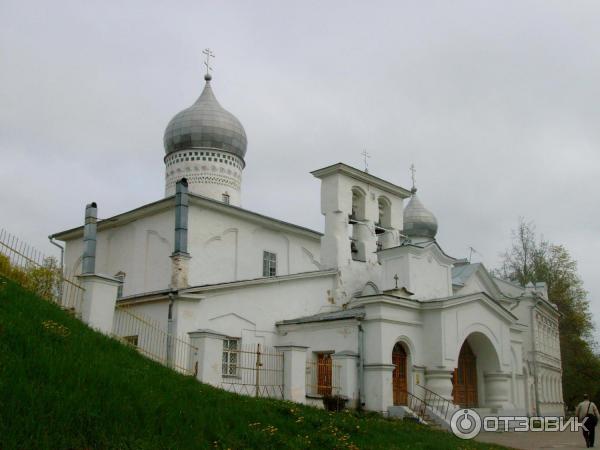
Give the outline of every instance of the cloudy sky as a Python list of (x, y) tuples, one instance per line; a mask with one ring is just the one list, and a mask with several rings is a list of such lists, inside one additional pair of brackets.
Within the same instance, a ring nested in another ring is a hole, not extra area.
[(362, 168), (361, 152), (365, 149), (372, 155), (368, 165), (371, 173), (410, 188), (410, 163), (415, 163), (421, 199), (439, 218), (439, 242), (453, 256), (466, 257), (470, 245), (480, 253), (473, 256), (491, 268), (498, 265), (500, 252), (509, 245), (511, 232), (521, 216), (534, 221), (539, 232), (552, 242), (564, 244), (576, 259), (590, 297), (596, 322), (600, 324), (600, 244), (598, 233), (600, 194), (600, 2), (579, 0), (327, 2), (105, 1), (0, 1), (0, 225), (48, 253), (54, 252), (45, 236), (82, 223), (85, 202), (96, 201), (102, 218), (160, 199), (164, 193), (162, 132), (172, 116), (195, 101), (203, 86), (202, 49), (210, 46), (215, 52), (213, 87), (220, 102), (244, 124), (249, 142), (243, 186), (243, 207), (320, 230), (319, 183), (307, 172), (340, 161)]

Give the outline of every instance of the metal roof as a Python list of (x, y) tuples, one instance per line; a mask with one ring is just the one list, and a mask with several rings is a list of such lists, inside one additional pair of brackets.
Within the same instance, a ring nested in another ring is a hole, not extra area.
[(364, 308), (360, 307), (361, 308), (354, 308), (338, 311), (321, 313), (313, 315), (301, 317), (293, 319), (284, 320), (276, 323), (276, 325), (298, 324), (342, 320), (357, 318), (363, 318), (365, 314)]
[(206, 82), (203, 92), (194, 104), (175, 115), (169, 123), (164, 134), (164, 146), (167, 154), (180, 150), (203, 148), (222, 150), (237, 156), (243, 160), (247, 149), (247, 140), (244, 128), (238, 119), (219, 104), (213, 92), (209, 78), (205, 78)]
[(481, 265), (481, 263), (476, 263), (470, 264), (465, 264), (456, 266), (452, 268), (452, 284), (458, 286), (463, 286), (468, 279), (473, 275)]
[(428, 210), (424, 206), (416, 194), (416, 190), (415, 188), (411, 199), (404, 210), (403, 217), (403, 234), (404, 234), (410, 237), (420, 237), (433, 238), (436, 236), (438, 225), (436, 217)]

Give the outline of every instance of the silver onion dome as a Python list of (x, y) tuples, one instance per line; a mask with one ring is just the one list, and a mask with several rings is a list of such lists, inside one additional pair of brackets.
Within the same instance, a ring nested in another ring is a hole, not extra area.
[(413, 188), (411, 199), (404, 210), (403, 217), (404, 227), (403, 234), (409, 237), (435, 238), (438, 227), (437, 219), (430, 211), (426, 209), (416, 194), (416, 189)]
[(175, 115), (168, 124), (164, 134), (164, 146), (167, 154), (175, 151), (196, 148), (206, 148), (220, 150), (236, 155), (243, 160), (246, 152), (247, 140), (244, 128), (236, 117), (221, 106), (214, 95), (210, 82), (211, 77), (208, 73), (205, 77), (206, 82), (203, 92), (194, 104)]

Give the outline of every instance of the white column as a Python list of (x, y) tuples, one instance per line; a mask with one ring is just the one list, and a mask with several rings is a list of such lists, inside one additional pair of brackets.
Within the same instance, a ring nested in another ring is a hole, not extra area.
[(387, 413), (388, 407), (393, 406), (392, 373), (394, 369), (394, 364), (364, 364), (365, 388), (365, 409), (385, 413)]
[(345, 351), (332, 354), (334, 369), (333, 368), (334, 384), (336, 381), (336, 370), (340, 371), (338, 376), (340, 387), (340, 395), (348, 399), (349, 402), (347, 406), (355, 407), (358, 402), (358, 354), (354, 352)]
[(108, 276), (96, 274), (83, 274), (78, 277), (84, 290), (82, 308), (82, 320), (91, 327), (100, 331), (106, 334), (112, 334), (114, 313), (116, 303), (118, 286), (120, 285), (120, 280)]
[(485, 396), (486, 407), (491, 408), (515, 408), (510, 402), (509, 387), (509, 382), (511, 377), (511, 373), (495, 372), (488, 372), (484, 374)]
[(284, 399), (300, 403), (305, 403), (306, 399), (306, 364), (307, 360), (306, 353), (308, 347), (291, 345), (275, 346), (278, 351), (283, 353), (283, 373)]
[(198, 361), (198, 366), (197, 379), (202, 382), (215, 386), (220, 387), (222, 382), (222, 365), (223, 341), (227, 336), (210, 330), (197, 330), (199, 331), (189, 332), (190, 339), (190, 343), (198, 349), (197, 355)]
[(431, 369), (427, 368), (425, 372), (426, 388), (433, 392), (450, 401), (453, 401), (452, 391), (453, 387), (452, 381), (453, 375), (453, 370), (443, 369)]

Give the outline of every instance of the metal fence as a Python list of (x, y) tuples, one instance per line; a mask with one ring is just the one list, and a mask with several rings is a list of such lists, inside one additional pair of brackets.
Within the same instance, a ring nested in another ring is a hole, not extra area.
[(163, 327), (154, 319), (132, 312), (129, 307), (116, 305), (113, 323), (113, 335), (124, 343), (134, 347), (141, 353), (151, 359), (167, 366), (183, 374), (192, 375), (197, 374), (197, 355), (198, 349), (182, 338), (173, 335), (165, 331)]
[(341, 365), (335, 364), (330, 357), (321, 359), (307, 361), (306, 370), (306, 394), (312, 396), (332, 396), (339, 395), (341, 390)]
[(283, 354), (275, 349), (257, 344), (247, 344), (240, 347), (230, 347), (224, 350), (222, 365), (222, 388), (235, 393), (259, 397), (283, 398)]
[(80, 317), (84, 290), (74, 275), (66, 272), (55, 257), (48, 257), (28, 244), (3, 229), (0, 232), (0, 274), (14, 281), (43, 298), (56, 304)]
[[(2, 229), (0, 233), (0, 275), (12, 280), (41, 297), (56, 304), (80, 318), (83, 299), (84, 288), (79, 284), (76, 275), (65, 272), (56, 258), (46, 256), (28, 244)], [(197, 349), (184, 339), (169, 334), (153, 319), (141, 316), (122, 306), (116, 306), (113, 324), (113, 335), (122, 342), (136, 347), (143, 354), (149, 358), (168, 366), (181, 373), (188, 374), (197, 374), (196, 359)]]

